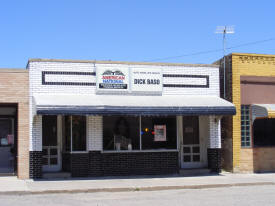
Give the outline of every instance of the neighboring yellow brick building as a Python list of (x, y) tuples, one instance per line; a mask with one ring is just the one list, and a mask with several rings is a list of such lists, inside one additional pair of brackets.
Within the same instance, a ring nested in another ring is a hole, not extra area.
[[(273, 107), (275, 104), (275, 55), (232, 53), (226, 57), (226, 83), (225, 98), (233, 103), (236, 107), (237, 112), (235, 116), (223, 118), (222, 122), (223, 130), (222, 128), (223, 169), (236, 172), (258, 172), (275, 171), (275, 128), (275, 120), (271, 114), (274, 110)], [(220, 72), (221, 96), (224, 97), (223, 62), (223, 58), (215, 63), (220, 63)]]

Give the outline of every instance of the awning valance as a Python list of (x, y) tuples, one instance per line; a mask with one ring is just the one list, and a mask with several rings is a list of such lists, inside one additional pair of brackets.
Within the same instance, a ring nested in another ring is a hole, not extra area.
[(251, 106), (252, 114), (252, 118), (253, 122), (256, 118), (275, 118), (275, 104), (254, 104)]
[(233, 104), (216, 96), (197, 95), (199, 96), (191, 95), (182, 95), (174, 96), (176, 95), (156, 96), (138, 96), (116, 95), (68, 95), (64, 94), (56, 95), (47, 95), (42, 94), (40, 95), (35, 95), (33, 99), (34, 107), (33, 114), (47, 115), (55, 115), (59, 114), (68, 115), (235, 115), (236, 110)]

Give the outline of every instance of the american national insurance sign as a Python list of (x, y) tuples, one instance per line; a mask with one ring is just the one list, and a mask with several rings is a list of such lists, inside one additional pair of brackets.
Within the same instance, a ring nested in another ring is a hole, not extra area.
[(161, 95), (162, 91), (162, 69), (133, 68), (104, 68), (98, 67), (96, 71), (97, 79), (97, 93), (152, 93)]

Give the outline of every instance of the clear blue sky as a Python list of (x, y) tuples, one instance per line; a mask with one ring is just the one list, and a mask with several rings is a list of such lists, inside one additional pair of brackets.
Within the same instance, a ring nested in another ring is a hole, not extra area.
[[(25, 68), (28, 58), (84, 59), (134, 61), (149, 61), (174, 56), (178, 56), (211, 50), (222, 49), (222, 35), (214, 33), (217, 25), (235, 25), (235, 34), (227, 36), (227, 47), (269, 39), (275, 38), (275, 1), (271, 0), (254, 1), (250, 0), (207, 0), (196, 1), (174, 0), (40, 0), (2, 0), (0, 6), (1, 35), (0, 42), (1, 53), (0, 58), (0, 68)], [(158, 60), (164, 62), (203, 63), (211, 63), (223, 56), (223, 52), (219, 51), (205, 54)], [(275, 40), (249, 45), (229, 50), (228, 53), (235, 52), (275, 54)]]

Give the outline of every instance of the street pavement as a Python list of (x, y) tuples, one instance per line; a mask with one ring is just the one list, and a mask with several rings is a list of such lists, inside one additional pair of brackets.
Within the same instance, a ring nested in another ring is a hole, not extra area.
[(191, 189), (166, 190), (154, 191), (140, 191), (118, 192), (83, 193), (75, 193), (26, 195), (0, 195), (0, 206), (24, 206), (28, 205), (51, 206), (119, 206), (148, 206), (146, 205), (155, 206), (153, 205), (162, 206), (190, 206), (202, 206), (206, 205), (217, 206), (225, 206), (240, 205), (244, 206), (253, 205), (268, 206), (275, 205), (275, 185), (260, 185), (254, 186), (250, 185), (246, 186), (221, 187), (217, 188)]

